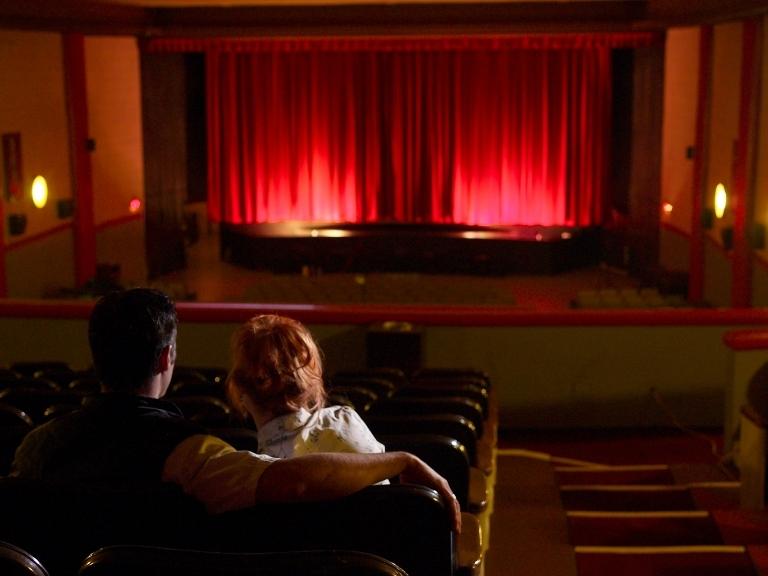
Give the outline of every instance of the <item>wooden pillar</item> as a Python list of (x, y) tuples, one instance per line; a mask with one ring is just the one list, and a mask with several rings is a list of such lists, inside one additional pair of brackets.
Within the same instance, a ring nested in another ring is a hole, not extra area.
[(75, 203), (74, 224), (74, 252), (75, 282), (78, 287), (82, 286), (89, 280), (95, 277), (96, 269), (96, 242), (93, 207), (93, 192), (88, 119), (84, 38), (81, 34), (65, 34), (62, 39), (63, 49), (63, 63), (69, 122), (70, 148)]
[(692, 213), (688, 296), (689, 302), (700, 303), (704, 296), (705, 247), (704, 210), (708, 146), (707, 138), (709, 123), (711, 99), (711, 84), (713, 37), (713, 30), (711, 26), (702, 26), (700, 31), (698, 92), (696, 107), (695, 148), (693, 175)]
[(738, 138), (735, 146), (733, 203), (734, 209), (734, 233), (732, 275), (732, 307), (751, 307), (752, 293), (752, 240), (755, 159), (757, 128), (757, 109), (759, 95), (760, 33), (760, 21), (748, 20), (743, 23)]

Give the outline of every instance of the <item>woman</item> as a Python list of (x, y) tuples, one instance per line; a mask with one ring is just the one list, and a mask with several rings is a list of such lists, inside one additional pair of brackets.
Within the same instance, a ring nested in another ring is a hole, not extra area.
[(227, 395), (232, 406), (246, 417), (250, 416), (257, 426), (260, 452), (279, 458), (318, 452), (380, 453), (385, 451), (384, 446), (378, 442), (358, 414), (351, 408), (344, 406), (325, 406), (326, 392), (324, 388), (321, 354), (309, 331), (299, 321), (276, 315), (261, 315), (250, 319), (235, 332), (232, 341), (233, 365), (227, 381)]

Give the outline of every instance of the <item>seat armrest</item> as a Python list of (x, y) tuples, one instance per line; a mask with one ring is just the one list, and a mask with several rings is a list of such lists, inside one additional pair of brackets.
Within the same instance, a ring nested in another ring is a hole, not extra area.
[(482, 563), (483, 551), (483, 536), (480, 522), (473, 514), (462, 512), (462, 530), (457, 538), (458, 560), (458, 565), (461, 570), (472, 573), (478, 569)]
[(470, 512), (475, 513), (483, 512), (487, 508), (489, 496), (488, 480), (483, 471), (475, 467), (470, 467), (469, 472), (469, 488), (468, 507)]

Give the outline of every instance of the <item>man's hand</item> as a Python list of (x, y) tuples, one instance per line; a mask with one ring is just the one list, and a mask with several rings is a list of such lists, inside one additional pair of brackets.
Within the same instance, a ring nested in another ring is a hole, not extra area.
[(412, 454), (408, 454), (408, 460), (404, 469), (400, 474), (400, 478), (401, 482), (423, 485), (434, 489), (440, 494), (448, 508), (453, 528), (457, 533), (461, 533), (461, 514), (458, 500), (446, 479), (441, 476), (424, 462), (420, 459)]

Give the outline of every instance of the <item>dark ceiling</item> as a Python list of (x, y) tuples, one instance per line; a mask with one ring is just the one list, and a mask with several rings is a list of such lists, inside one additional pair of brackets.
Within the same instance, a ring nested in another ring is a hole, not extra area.
[(279, 4), (242, 0), (234, 5), (213, 0), (207, 5), (187, 5), (190, 0), (163, 0), (168, 6), (145, 5), (140, 0), (116, 2), (92, 0), (0, 0), (0, 27), (29, 30), (50, 30), (91, 34), (126, 34), (156, 37), (160, 36), (361, 34), (566, 32), (656, 30), (668, 27), (711, 23), (768, 13), (768, 3), (764, 0), (657, 0), (465, 1), (380, 2), (375, 0), (361, 0), (359, 4), (314, 2), (303, 5), (299, 1)]

